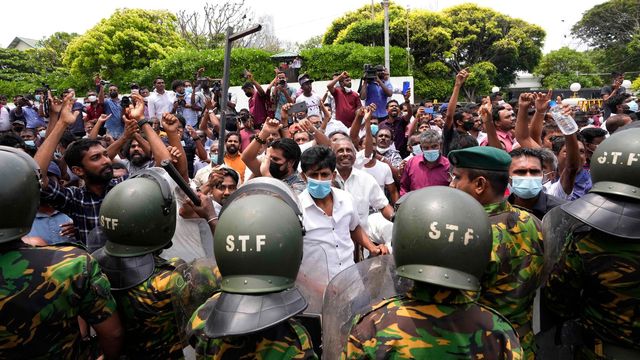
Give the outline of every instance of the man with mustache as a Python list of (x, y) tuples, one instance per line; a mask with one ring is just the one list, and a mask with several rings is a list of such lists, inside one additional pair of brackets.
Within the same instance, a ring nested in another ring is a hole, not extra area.
[[(80, 139), (70, 144), (64, 155), (64, 159), (68, 166), (75, 175), (82, 179), (84, 184), (79, 187), (62, 187), (58, 182), (48, 181), (48, 176), (42, 176), (41, 201), (50, 205), (71, 217), (76, 227), (76, 239), (86, 245), (88, 234), (98, 223), (98, 217), (101, 204), (107, 192), (116, 185), (118, 181), (113, 179), (112, 161), (107, 151), (98, 140), (88, 139)], [(51, 110), (51, 117), (49, 125), (52, 129), (36, 153), (34, 157), (41, 169), (47, 169), (53, 154), (64, 133), (76, 120), (75, 115), (70, 111), (74, 101), (74, 92), (69, 92), (63, 102), (52, 101)], [(57, 118), (54, 114), (60, 114)]]

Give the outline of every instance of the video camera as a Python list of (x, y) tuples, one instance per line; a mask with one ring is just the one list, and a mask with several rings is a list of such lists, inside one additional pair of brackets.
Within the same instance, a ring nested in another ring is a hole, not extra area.
[(213, 85), (212, 83), (211, 91), (216, 92), (218, 92), (222, 90), (221, 82), (218, 80), (214, 80)]
[(110, 83), (110, 81), (106, 80), (100, 80), (100, 85), (105, 86), (105, 85), (109, 85)]
[(374, 66), (370, 64), (365, 64), (364, 66), (364, 70), (365, 74), (364, 79), (368, 82), (374, 81), (378, 77), (378, 73), (383, 71), (385, 66), (381, 65), (376, 65)]

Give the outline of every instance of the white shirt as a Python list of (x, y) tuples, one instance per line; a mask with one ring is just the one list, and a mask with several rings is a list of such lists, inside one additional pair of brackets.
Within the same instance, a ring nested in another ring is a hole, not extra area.
[(315, 115), (320, 116), (320, 104), (321, 100), (320, 96), (312, 93), (309, 97), (305, 96), (302, 92), (296, 99), (296, 103), (306, 102), (307, 106), (307, 116)]
[(175, 94), (172, 92), (166, 91), (162, 94), (157, 93), (155, 90), (150, 95), (148, 99), (148, 107), (149, 117), (153, 118), (154, 117), (160, 119), (162, 118), (162, 114), (166, 112), (171, 112), (173, 108), (173, 104), (175, 100)]
[(333, 216), (328, 216), (317, 206), (307, 190), (300, 193), (299, 198), (303, 213), (303, 225), (306, 232), (303, 239), (303, 252), (306, 258), (315, 259), (311, 263), (314, 268), (319, 268), (321, 272), (327, 271), (330, 280), (341, 271), (354, 264), (353, 256), (355, 247), (350, 234), (359, 224), (359, 218), (351, 196), (345, 191), (335, 188), (331, 188), (331, 196), (333, 196)]
[(391, 169), (389, 165), (383, 162), (375, 160), (376, 161), (373, 167), (364, 167), (361, 169), (372, 176), (383, 191), (385, 186), (394, 183), (393, 175)]
[(10, 120), (10, 109), (5, 105), (0, 108), (0, 131), (7, 131), (11, 129), (12, 127)]
[(340, 174), (336, 171), (336, 176), (338, 180), (344, 183), (344, 190), (348, 192), (353, 198), (358, 215), (360, 224), (365, 231), (368, 232), (368, 225), (369, 207), (379, 211), (390, 203), (374, 177), (364, 171), (353, 168), (349, 177), (345, 180), (341, 178)]
[(544, 190), (546, 194), (555, 196), (561, 199), (566, 200), (570, 200), (570, 198), (571, 194), (566, 194), (561, 184), (560, 180), (557, 181), (553, 183), (549, 182), (543, 184), (543, 190)]
[(336, 120), (333, 118), (328, 121), (325, 131), (325, 134), (328, 136), (332, 133), (336, 131), (341, 131), (348, 135), (349, 137), (350, 130), (340, 121)]

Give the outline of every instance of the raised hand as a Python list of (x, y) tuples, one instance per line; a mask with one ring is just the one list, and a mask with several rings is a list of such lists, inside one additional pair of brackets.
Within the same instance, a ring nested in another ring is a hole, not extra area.
[(177, 132), (180, 125), (178, 118), (174, 115), (170, 113), (164, 113), (162, 117), (162, 125), (166, 133), (175, 133)]
[(455, 81), (455, 85), (458, 86), (462, 86), (466, 81), (469, 75), (468, 69), (466, 68), (464, 69), (462, 69), (456, 76)]
[(76, 116), (72, 112), (72, 107), (75, 101), (75, 93), (70, 91), (65, 97), (61, 106), (61, 109), (59, 119), (61, 121), (68, 126), (74, 124), (76, 120)]
[(125, 127), (123, 136), (128, 139), (134, 137), (135, 133), (139, 132), (139, 128), (135, 119), (125, 118), (124, 122)]
[(543, 112), (547, 110), (550, 100), (551, 102), (552, 95), (552, 91), (550, 88), (549, 90), (546, 94), (541, 92), (536, 93), (534, 94), (535, 98), (535, 105), (536, 111), (541, 112)]
[(140, 120), (144, 118), (144, 98), (139, 94), (132, 94), (131, 97), (133, 101), (131, 102), (135, 103), (135, 107), (129, 107), (128, 116), (129, 118), (137, 120)]
[(178, 159), (182, 156), (182, 152), (176, 147), (171, 146), (167, 146), (167, 150), (168, 150), (171, 156), (171, 160), (174, 164), (178, 162)]
[(97, 121), (99, 123), (104, 123), (113, 115), (111, 114), (101, 114)]
[(489, 97), (485, 97), (482, 101), (482, 104), (479, 111), (481, 115), (485, 118), (489, 118), (490, 119), (492, 115), (492, 104)]
[(260, 167), (260, 172), (262, 176), (271, 177), (273, 177), (272, 176), (269, 170), (271, 161), (271, 156), (272, 148), (268, 147), (266, 151), (265, 155), (262, 160)]

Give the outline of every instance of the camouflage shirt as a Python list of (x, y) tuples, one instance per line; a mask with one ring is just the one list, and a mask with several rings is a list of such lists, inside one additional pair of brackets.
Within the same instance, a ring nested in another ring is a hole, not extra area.
[(63, 358), (70, 359), (80, 358), (80, 334), (78, 320), (78, 315), (91, 324), (98, 324), (110, 317), (116, 311), (116, 304), (110, 292), (110, 283), (101, 271), (97, 262), (83, 249), (70, 245), (34, 247), (15, 241), (0, 245), (0, 358), (15, 359)]
[(494, 309), (503, 315), (514, 325), (520, 336), (520, 340), (527, 359), (534, 359), (535, 346), (532, 328), (532, 318), (533, 302), (537, 288), (541, 285), (543, 265), (543, 246), (540, 220), (523, 210), (512, 207), (507, 201), (484, 206), (492, 224), (493, 246), (489, 266), (482, 279), (482, 291), (478, 301)]
[(113, 292), (125, 331), (125, 340), (123, 353), (132, 359), (175, 359), (183, 357), (182, 348), (172, 302), (172, 276), (175, 276), (174, 269), (182, 260), (175, 258), (168, 261), (155, 256), (155, 269), (153, 274), (146, 280), (138, 286), (125, 290)]
[(561, 260), (555, 265), (543, 291), (543, 297), (547, 302), (546, 306), (565, 319), (578, 318), (587, 335), (622, 346), (640, 349), (640, 242), (618, 238), (593, 230), (571, 235), (565, 245)]
[(387, 299), (373, 306), (370, 312), (354, 320), (354, 326), (351, 330), (346, 348), (341, 357), (343, 359), (380, 359), (384, 358), (401, 359), (522, 359), (523, 352), (514, 329), (509, 322), (496, 312), (476, 303), (472, 297), (474, 293), (467, 293), (457, 290), (421, 285), (417, 285), (410, 293)]
[(218, 293), (195, 311), (188, 325), (189, 339), (190, 344), (194, 347), (197, 353), (212, 359), (259, 359), (264, 360), (287, 359), (317, 359), (307, 330), (295, 319), (291, 318), (265, 330), (244, 336), (240, 336), (212, 339), (207, 337), (204, 333), (205, 322), (211, 310), (209, 304), (221, 294)]

